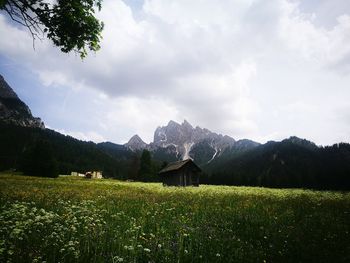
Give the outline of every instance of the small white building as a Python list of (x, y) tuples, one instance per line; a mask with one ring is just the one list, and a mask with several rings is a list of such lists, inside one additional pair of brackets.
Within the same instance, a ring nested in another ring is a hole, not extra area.
[(71, 176), (74, 176), (85, 177), (85, 174), (80, 173), (76, 172), (71, 172)]
[(94, 179), (100, 179), (104, 178), (102, 176), (102, 171), (90, 171), (85, 173), (85, 178)]

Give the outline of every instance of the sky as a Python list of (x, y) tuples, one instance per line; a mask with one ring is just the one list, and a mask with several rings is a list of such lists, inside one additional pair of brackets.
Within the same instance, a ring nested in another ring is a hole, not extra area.
[(10, 21), (5, 13), (0, 13), (0, 73), (25, 103), (31, 108), (33, 115), (41, 118), (47, 127), (80, 139), (98, 142), (109, 141), (116, 143), (126, 143), (134, 134), (138, 134), (146, 143), (152, 142), (155, 128), (166, 125), (171, 119), (180, 123), (185, 119), (195, 126), (199, 126), (238, 139), (247, 138), (263, 143), (270, 140), (280, 140), (293, 136), (309, 139), (319, 145), (328, 145), (340, 142), (350, 142), (350, 2), (346, 0), (268, 0), (191, 0), (166, 1), (162, 0), (104, 0), (102, 10), (97, 15), (105, 24), (100, 50), (95, 53), (91, 52), (83, 61), (75, 53), (64, 54), (47, 39), (35, 41), (35, 50), (28, 30)]

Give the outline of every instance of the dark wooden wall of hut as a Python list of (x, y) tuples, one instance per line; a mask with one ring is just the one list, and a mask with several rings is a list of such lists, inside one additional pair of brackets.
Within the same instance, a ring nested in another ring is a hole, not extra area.
[(186, 166), (176, 171), (171, 171), (162, 175), (164, 185), (173, 186), (199, 186), (199, 173), (191, 166)]

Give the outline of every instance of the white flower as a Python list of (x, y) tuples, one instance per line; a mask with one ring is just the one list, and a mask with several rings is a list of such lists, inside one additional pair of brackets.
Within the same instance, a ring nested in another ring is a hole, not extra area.
[(122, 257), (116, 256), (115, 255), (114, 260), (116, 260), (116, 262), (123, 262), (124, 261)]

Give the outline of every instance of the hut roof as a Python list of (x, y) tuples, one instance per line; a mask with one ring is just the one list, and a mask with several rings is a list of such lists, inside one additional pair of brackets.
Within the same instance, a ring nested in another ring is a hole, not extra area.
[(159, 172), (159, 174), (168, 173), (166, 172), (174, 171), (178, 170), (185, 166), (186, 164), (191, 163), (200, 171), (202, 170), (190, 159), (185, 159), (187, 160), (183, 160), (175, 162), (169, 164)]

